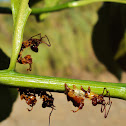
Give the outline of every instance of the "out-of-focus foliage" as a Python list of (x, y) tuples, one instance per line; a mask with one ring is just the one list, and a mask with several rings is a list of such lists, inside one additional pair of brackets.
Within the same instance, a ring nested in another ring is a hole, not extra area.
[[(55, 6), (62, 0), (53, 0), (53, 3), (52, 0), (45, 0), (44, 2), (43, 0), (44, 6), (43, 7), (46, 8)], [(41, 13), (43, 14), (36, 15), (37, 22), (38, 21), (42, 21), (49, 16), (49, 13)], [(37, 5), (40, 6), (41, 9), (42, 7), (42, 4)], [(38, 0), (38, 1), (39, 1), (40, 0)]]
[(29, 0), (29, 6), (30, 8), (37, 3), (38, 3), (43, 0)]
[[(25, 50), (24, 49), (23, 56), (27, 54), (31, 54), (33, 61), (32, 67), (33, 67), (32, 71), (28, 73), (34, 74), (45, 75), (66, 76), (68, 77), (74, 74), (78, 74), (80, 77), (79, 73), (86, 69), (87, 71), (91, 71), (97, 73), (102, 69), (103, 69), (103, 66), (99, 66), (97, 61), (95, 60), (91, 47), (91, 35), (92, 29), (97, 19), (97, 11), (99, 7), (102, 4), (98, 3), (100, 4), (94, 4), (83, 7), (76, 8), (65, 10), (60, 12), (56, 12), (49, 15), (45, 20), (45, 21), (39, 23), (37, 22), (36, 21), (34, 16), (30, 16), (26, 25), (25, 31), (24, 34), (24, 40), (27, 40), (32, 36), (41, 32), (43, 36), (46, 34), (50, 40), (52, 47), (48, 47), (42, 43), (39, 47), (39, 52), (37, 53), (32, 52), (29, 48)], [(1, 17), (3, 29), (1, 32), (4, 44), (5, 45), (6, 43), (6, 47), (2, 45), (2, 49), (7, 48), (3, 51), (6, 52), (10, 57), (11, 55), (11, 35), (8, 33), (12, 33), (12, 19), (11, 15), (3, 15), (5, 16)], [(28, 65), (22, 65), (18, 63), (16, 69), (18, 72), (27, 73), (26, 69), (28, 68)], [(8, 31), (8, 32), (7, 36), (5, 33)], [(39, 6), (41, 5), (40, 3)]]
[(1, 101), (0, 108), (0, 122), (8, 117), (10, 114), (11, 113), (13, 104), (17, 97), (18, 92), (17, 91), (15, 88), (2, 87), (4, 86), (0, 85), (0, 86), (0, 97)]
[(0, 48), (0, 70), (3, 70), (8, 68), (9, 67), (10, 59)]
[[(8, 117), (10, 114), (11, 113), (13, 104), (17, 97), (17, 93), (18, 94), (16, 89), (14, 88), (4, 87), (6, 86), (0, 85), (0, 102), (1, 100), (0, 105), (0, 122)], [(10, 59), (0, 48), (0, 70), (7, 69), (9, 67)]]
[[(99, 19), (97, 23), (94, 28), (93, 33), (93, 47), (96, 55), (99, 60), (106, 66), (108, 70), (112, 73), (119, 79), (121, 79), (121, 68), (125, 67), (126, 69), (126, 63), (123, 62), (125, 61), (126, 49), (125, 43), (126, 43), (125, 39), (126, 21), (126, 5), (114, 3), (104, 3), (103, 7), (99, 10)], [(121, 56), (125, 56), (124, 57), (123, 59), (119, 59), (123, 57)], [(121, 48), (122, 47), (124, 48)], [(122, 52), (124, 53), (121, 53)]]

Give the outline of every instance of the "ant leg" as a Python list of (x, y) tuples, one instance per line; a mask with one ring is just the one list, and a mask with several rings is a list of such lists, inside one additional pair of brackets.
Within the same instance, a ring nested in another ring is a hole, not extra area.
[(84, 104), (85, 103), (81, 103), (77, 110), (76, 111), (72, 110), (70, 110), (74, 112), (74, 113), (78, 111), (78, 110), (83, 108)]
[[(105, 109), (106, 105), (105, 104), (101, 104), (101, 113), (103, 113)], [(104, 107), (104, 108), (103, 109), (103, 107)]]
[(53, 95), (51, 94), (53, 93), (49, 92), (51, 96)]
[[(41, 37), (41, 43), (45, 43), (46, 45), (50, 47), (51, 45), (51, 44), (48, 37), (46, 35), (43, 37)], [(47, 38), (47, 39), (49, 43), (48, 45), (46, 42), (42, 41), (43, 38)]]
[(29, 109), (27, 108), (28, 111), (32, 111), (32, 109), (33, 109), (33, 105), (31, 106), (32, 108), (31, 109)]
[(29, 112), (33, 109), (33, 105), (31, 109), (27, 108), (27, 109)]
[(112, 100), (110, 104), (110, 93), (108, 91), (109, 96), (108, 94), (109, 98), (109, 102), (106, 103), (109, 105), (113, 104), (112, 103)]
[(41, 40), (41, 33), (40, 33), (38, 34), (37, 34), (33, 36), (28, 40), (30, 40), (34, 37), (39, 35)]
[(77, 89), (75, 85), (73, 85), (73, 89)]
[[(33, 37), (40, 35), (40, 41), (42, 42), (39, 42), (39, 44), (42, 43), (44, 43), (48, 46), (49, 46), (50, 48), (51, 44), (48, 37), (46, 35), (42, 37), (41, 38), (41, 33), (38, 34), (33, 36), (28, 40), (32, 40)], [(44, 38), (48, 38), (47, 39), (49, 43), (48, 45), (46, 42), (42, 41), (43, 37)]]
[(78, 111), (79, 109), (79, 107), (76, 111), (72, 110), (70, 110), (74, 112), (74, 113)]
[(104, 107), (105, 112), (104, 117), (106, 118), (107, 117), (106, 110), (106, 104)]
[(90, 94), (91, 90), (90, 87), (88, 87), (88, 91)]
[[(104, 96), (108, 96), (106, 95), (110, 96), (110, 95), (109, 91), (105, 88), (104, 87), (102, 95)], [(106, 89), (106, 93), (107, 94), (103, 95), (105, 91)]]
[(27, 71), (31, 71), (32, 69), (31, 64), (29, 64), (29, 69), (27, 69)]
[(81, 87), (81, 90), (86, 93), (87, 91), (83, 89), (82, 85)]
[[(105, 112), (104, 117), (107, 118), (109, 112), (111, 107), (111, 104), (107, 112), (106, 114), (106, 105), (108, 104), (102, 104), (101, 106), (101, 113), (104, 112), (105, 109)], [(103, 105), (104, 107), (103, 109), (102, 107)]]
[[(109, 103), (107, 103), (109, 106), (110, 102), (110, 92), (105, 88), (104, 87), (102, 95), (104, 96), (108, 96), (109, 98)], [(105, 90), (106, 90), (106, 94), (104, 95), (103, 95)]]
[[(110, 105), (108, 110), (106, 114), (105, 113), (104, 117), (107, 118), (109, 112), (112, 104), (112, 100), (110, 104), (110, 102), (106, 103), (106, 105)], [(106, 112), (106, 111), (105, 110), (105, 112)]]
[(20, 96), (21, 100), (25, 99), (25, 98), (24, 94), (20, 94)]
[(49, 126), (50, 126), (50, 118), (53, 111), (54, 110), (55, 110), (52, 106), (52, 109), (49, 115)]
[(66, 91), (65, 92), (69, 91), (70, 89), (66, 83), (65, 84), (65, 89)]

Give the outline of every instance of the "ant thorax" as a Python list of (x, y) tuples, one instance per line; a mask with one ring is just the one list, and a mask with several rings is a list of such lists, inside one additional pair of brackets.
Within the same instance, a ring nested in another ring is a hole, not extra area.
[(94, 94), (94, 92), (90, 92), (90, 94), (88, 91), (88, 98), (91, 99), (95, 96), (95, 97), (99, 97), (98, 96), (97, 94)]

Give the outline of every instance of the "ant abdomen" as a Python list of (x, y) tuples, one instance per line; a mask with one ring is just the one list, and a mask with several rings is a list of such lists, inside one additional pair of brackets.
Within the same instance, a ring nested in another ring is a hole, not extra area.
[(43, 103), (42, 106), (42, 108), (46, 108), (47, 107), (47, 103)]
[(32, 47), (31, 45), (31, 50), (35, 52), (38, 52), (38, 47), (33, 45)]

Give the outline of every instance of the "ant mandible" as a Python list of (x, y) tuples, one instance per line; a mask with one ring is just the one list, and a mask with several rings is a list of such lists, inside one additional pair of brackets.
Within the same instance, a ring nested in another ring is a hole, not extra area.
[(73, 85), (73, 89), (70, 89), (66, 83), (65, 84), (65, 91), (66, 89), (65, 94), (67, 95), (67, 99), (68, 101), (72, 101), (72, 102), (75, 107), (79, 107), (78, 108), (76, 111), (72, 110), (73, 112), (77, 112), (78, 110), (83, 108), (84, 104), (84, 92), (81, 90), (77, 89), (75, 85)]
[[(87, 91), (83, 89), (82, 85), (81, 87), (81, 89), (84, 93), (85, 91), (85, 97), (90, 99), (91, 101), (92, 99), (92, 105), (96, 106), (97, 104), (101, 104), (101, 112), (104, 112), (105, 109), (105, 112), (104, 117), (106, 118), (108, 115), (109, 111), (111, 107), (112, 101), (110, 101), (110, 95), (109, 91), (105, 88), (103, 89), (103, 93), (101, 94), (100, 95), (96, 94), (93, 92), (92, 93), (90, 88), (89, 86)], [(107, 102), (106, 103), (104, 97), (107, 96), (109, 97), (109, 101)], [(108, 110), (106, 113), (106, 106), (109, 105), (110, 105)], [(106, 92), (106, 94), (104, 94), (105, 90)]]
[[(31, 71), (33, 69), (31, 68), (32, 60), (31, 55), (26, 55), (23, 59), (22, 57), (22, 53), (25, 48), (30, 47), (32, 51), (37, 52), (38, 52), (38, 48), (39, 44), (43, 43), (50, 47), (51, 45), (51, 44), (47, 36), (46, 35), (42, 37), (41, 38), (41, 33), (38, 34), (33, 36), (29, 39), (27, 41), (23, 41), (22, 44), (19, 54), (17, 60), (18, 63), (23, 64), (29, 64), (29, 69), (27, 69), (27, 71)], [(48, 44), (42, 40), (44, 39), (42, 38), (47, 38), (47, 39), (49, 43), (50, 44)], [(40, 39), (34, 38), (32, 38), (36, 36), (40, 36)]]

